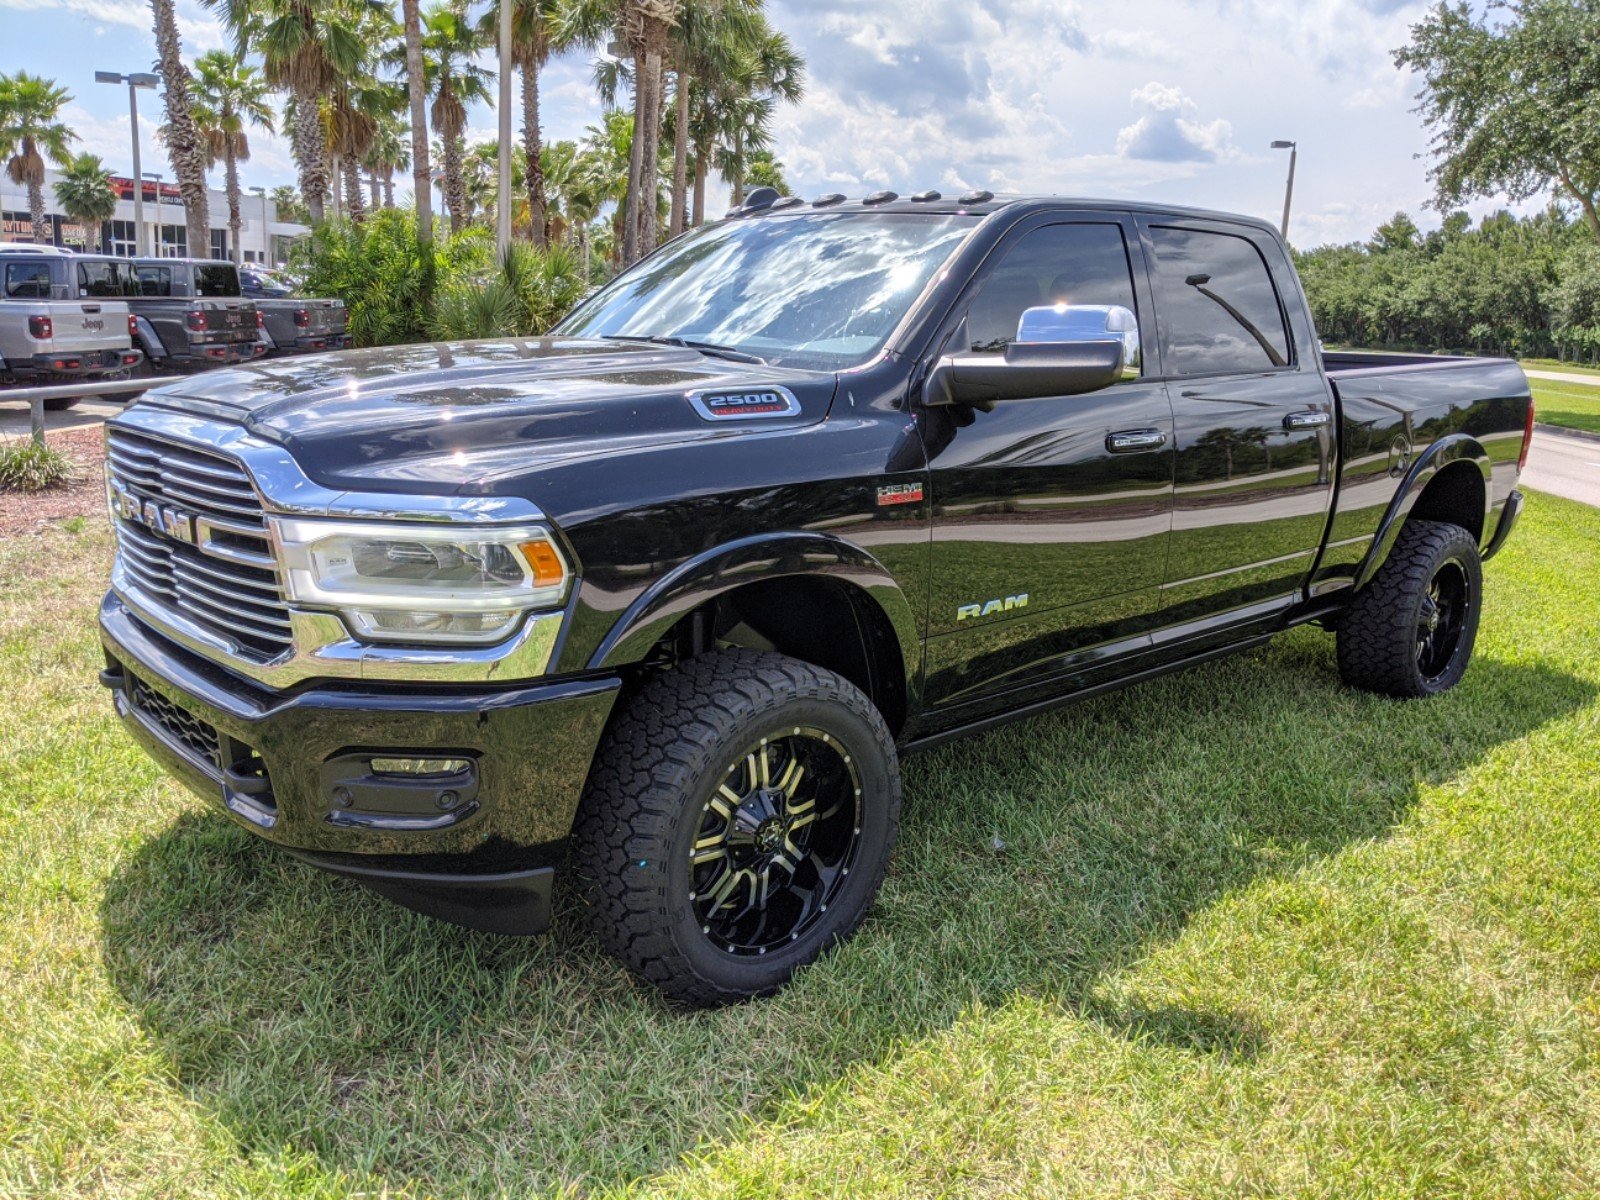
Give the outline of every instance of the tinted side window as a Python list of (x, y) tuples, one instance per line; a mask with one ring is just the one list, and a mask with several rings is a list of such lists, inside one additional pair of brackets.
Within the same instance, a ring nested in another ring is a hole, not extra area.
[(232, 264), (202, 265), (194, 268), (194, 278), (195, 294), (204, 297), (231, 297), (240, 295), (239, 279)]
[(106, 262), (77, 263), (79, 295), (101, 298), (119, 297), (126, 294), (123, 274), (118, 264)]
[(1266, 263), (1257, 248), (1246, 238), (1214, 232), (1155, 226), (1149, 230), (1155, 253), (1155, 291), (1168, 374), (1182, 376), (1264, 370), (1288, 364), (1289, 346), (1282, 309)]
[(7, 263), (5, 269), (5, 294), (8, 299), (49, 299), (51, 295), (50, 273), (48, 265), (43, 263)]
[(1022, 313), (1028, 308), (1054, 304), (1117, 305), (1138, 313), (1126, 245), (1121, 227), (1114, 224), (1058, 224), (1032, 230), (1003, 249), (999, 261), (974, 298), (967, 314), (971, 351), (1001, 353), (1015, 338)]
[(137, 282), (137, 295), (147, 297), (168, 297), (171, 292), (171, 272), (169, 268), (145, 266), (135, 267)]

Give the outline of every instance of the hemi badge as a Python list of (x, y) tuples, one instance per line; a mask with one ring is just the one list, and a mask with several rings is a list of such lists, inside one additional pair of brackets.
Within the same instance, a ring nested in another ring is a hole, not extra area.
[(924, 486), (920, 483), (903, 484), (880, 486), (877, 490), (877, 504), (881, 507), (903, 505), (921, 502), (924, 497)]
[(704, 420), (717, 422), (798, 416), (802, 409), (797, 399), (788, 389), (775, 385), (744, 389), (703, 390), (687, 393), (690, 403)]

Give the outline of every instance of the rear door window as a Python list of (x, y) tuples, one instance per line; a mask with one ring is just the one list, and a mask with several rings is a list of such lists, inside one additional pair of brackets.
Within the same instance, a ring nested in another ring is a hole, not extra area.
[(1290, 345), (1281, 303), (1266, 263), (1258, 248), (1246, 237), (1189, 228), (1151, 226), (1148, 231), (1154, 249), (1155, 293), (1166, 371), (1175, 377), (1254, 372), (1286, 367), (1290, 359)]
[(236, 297), (240, 294), (239, 279), (235, 268), (230, 264), (209, 264), (194, 267), (195, 294), (202, 297)]
[(48, 299), (52, 297), (49, 264), (16, 262), (5, 264), (5, 294), (8, 299)]
[(135, 268), (137, 283), (137, 295), (144, 297), (167, 297), (171, 295), (171, 268), (141, 265)]
[(98, 298), (115, 298), (127, 295), (127, 283), (121, 263), (101, 261), (77, 263), (79, 295)]

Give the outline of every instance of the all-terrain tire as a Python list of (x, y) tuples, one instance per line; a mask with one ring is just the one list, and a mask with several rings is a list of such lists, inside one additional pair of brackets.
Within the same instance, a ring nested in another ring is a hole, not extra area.
[[(1337, 633), (1337, 658), (1341, 678), (1351, 686), (1397, 698), (1427, 698), (1458, 684), (1469, 664), (1482, 611), (1482, 568), (1477, 544), (1469, 532), (1458, 525), (1428, 520), (1410, 520), (1405, 524), (1388, 559), (1367, 586), (1357, 594), (1341, 618)], [(1429, 646), (1429, 619), (1439, 628), (1440, 598), (1434, 594), (1442, 588), (1453, 598), (1450, 609), (1459, 613), (1447, 624), (1448, 642)]]
[(42, 401), (43, 408), (48, 411), (62, 411), (70, 409), (78, 403), (83, 397), (71, 396), (69, 397), (57, 397), (46, 399)]
[[(595, 758), (574, 825), (572, 842), (576, 883), (601, 943), (635, 973), (677, 1001), (700, 1008), (776, 992), (800, 968), (855, 932), (878, 892), (898, 827), (902, 786), (894, 740), (880, 713), (859, 689), (837, 674), (780, 654), (735, 648), (702, 656), (665, 672), (645, 685), (613, 719)], [(716, 943), (697, 914), (691, 860), (708, 806), (746, 750), (804, 728), (828, 743), (856, 775), (856, 823), (850, 868), (834, 880), (832, 898), (782, 945), (742, 955)]]

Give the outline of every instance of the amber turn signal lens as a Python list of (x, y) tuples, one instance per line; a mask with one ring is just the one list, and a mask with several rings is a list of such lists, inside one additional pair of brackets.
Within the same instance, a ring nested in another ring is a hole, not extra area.
[(548, 541), (536, 540), (522, 543), (519, 548), (532, 570), (534, 585), (540, 587), (553, 587), (561, 584), (565, 577), (565, 567), (555, 548)]

